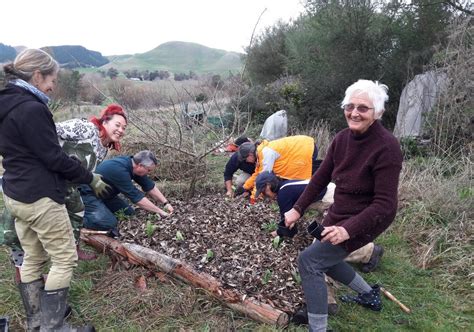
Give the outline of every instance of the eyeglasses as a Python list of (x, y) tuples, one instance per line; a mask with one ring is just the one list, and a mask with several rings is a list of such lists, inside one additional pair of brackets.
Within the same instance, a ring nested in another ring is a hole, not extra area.
[(372, 106), (372, 108), (365, 105), (355, 105), (351, 103), (349, 104), (343, 105), (343, 107), (344, 111), (348, 112), (352, 112), (355, 108), (356, 109), (358, 113), (365, 113), (369, 111), (367, 110), (374, 109)]

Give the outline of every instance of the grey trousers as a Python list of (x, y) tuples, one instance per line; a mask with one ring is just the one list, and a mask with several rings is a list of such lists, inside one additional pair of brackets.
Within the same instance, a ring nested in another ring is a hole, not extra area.
[(305, 296), (308, 312), (315, 314), (327, 314), (327, 286), (325, 280), (325, 274), (337, 281), (347, 285), (355, 278), (355, 270), (347, 263), (343, 261), (349, 254), (340, 246), (335, 246), (327, 242), (323, 243), (316, 241), (299, 254), (298, 261), (298, 267), (302, 281), (302, 285)]

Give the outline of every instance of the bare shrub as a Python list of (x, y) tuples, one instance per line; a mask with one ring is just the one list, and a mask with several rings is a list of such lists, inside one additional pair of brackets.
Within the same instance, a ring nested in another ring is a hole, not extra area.
[(97, 73), (87, 73), (82, 76), (81, 82), (81, 88), (79, 94), (79, 99), (83, 102), (87, 102), (96, 105), (100, 105), (105, 101), (106, 97), (102, 91), (105, 91), (105, 86), (103, 77)]
[(134, 110), (146, 107), (159, 107), (163, 105), (167, 97), (159, 88), (157, 85), (152, 82), (138, 82), (120, 78), (108, 81), (107, 87), (110, 96), (117, 102), (129, 110)]
[[(219, 145), (223, 145), (235, 131), (225, 120), (226, 106), (230, 98), (228, 91), (207, 85), (194, 86), (192, 90), (183, 85), (179, 86), (173, 85), (175, 100), (169, 95), (166, 107), (150, 107), (150, 105), (140, 109), (128, 108), (130, 126), (124, 142), (124, 152), (131, 151), (137, 151), (145, 148), (154, 151), (161, 162), (158, 174), (163, 179), (186, 182), (188, 186), (188, 196), (194, 196), (197, 184), (205, 185), (211, 165), (208, 157)], [(116, 84), (117, 93), (123, 94), (127, 89), (126, 84)]]
[(428, 118), (427, 122), (433, 142), (434, 153), (439, 156), (448, 155), (455, 157), (463, 154), (473, 140), (474, 108), (473, 96), (474, 92), (473, 78), (474, 74), (474, 57), (472, 40), (474, 31), (472, 23), (473, 17), (468, 17), (454, 22), (450, 28), (451, 32), (448, 40), (448, 44), (437, 52), (431, 65), (432, 69), (446, 74), (447, 83), (441, 94), (436, 106)]
[(302, 131), (301, 134), (305, 134), (314, 138), (316, 144), (318, 148), (318, 159), (323, 159), (326, 155), (328, 149), (335, 135), (331, 132), (329, 124), (323, 120), (315, 121), (312, 124), (312, 125)]
[(414, 258), (419, 266), (426, 269), (438, 267), (446, 288), (453, 286), (466, 291), (471, 296), (470, 288), (474, 278), (473, 266), (474, 232), (473, 147), (472, 141), (473, 101), (473, 78), (474, 59), (472, 49), (472, 17), (453, 23), (448, 45), (437, 53), (431, 67), (447, 76), (447, 82), (435, 108), (428, 118), (429, 129), (432, 140), (432, 157), (413, 157), (405, 162), (401, 177), (400, 186), (401, 209), (397, 226), (405, 237), (413, 244)]

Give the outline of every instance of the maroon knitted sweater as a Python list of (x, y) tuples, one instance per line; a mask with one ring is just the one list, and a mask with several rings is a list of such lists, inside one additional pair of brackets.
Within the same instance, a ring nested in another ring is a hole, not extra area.
[(336, 184), (334, 200), (323, 222), (325, 226), (335, 225), (344, 227), (351, 238), (341, 244), (347, 252), (351, 252), (372, 241), (386, 229), (393, 221), (396, 215), (398, 199), (397, 200), (399, 175), (402, 167), (402, 156), (399, 143), (393, 135), (381, 125), (380, 121), (375, 121), (363, 135), (356, 135), (347, 128), (338, 133), (332, 143), (323, 162), (294, 206), (297, 211), (302, 215), (307, 207), (312, 203), (314, 198), (323, 190), (331, 180)]

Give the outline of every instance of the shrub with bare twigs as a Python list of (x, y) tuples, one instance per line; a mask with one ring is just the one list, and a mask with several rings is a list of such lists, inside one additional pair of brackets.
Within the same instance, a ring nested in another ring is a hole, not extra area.
[(429, 135), (432, 139), (432, 145), (435, 155), (442, 156), (450, 155), (455, 158), (466, 153), (466, 149), (472, 149), (472, 143), (474, 136), (474, 85), (473, 81), (474, 73), (474, 57), (472, 41), (474, 34), (473, 18), (469, 17), (453, 23), (447, 45), (437, 52), (431, 65), (433, 69), (446, 74), (447, 83), (441, 94), (435, 107), (428, 117)]
[(415, 253), (414, 258), (420, 267), (428, 269), (436, 266), (442, 268), (442, 275), (446, 287), (454, 286), (467, 292), (472, 297), (471, 289), (474, 278), (473, 264), (474, 222), (473, 208), (474, 203), (473, 176), (473, 101), (473, 78), (474, 59), (472, 49), (472, 39), (473, 27), (470, 19), (454, 23), (448, 45), (436, 55), (436, 61), (433, 66), (446, 73), (448, 83), (429, 119), (432, 140), (430, 157), (413, 156), (405, 162), (400, 182), (401, 211), (399, 215), (399, 221), (394, 227), (400, 227), (405, 238), (412, 242)]

